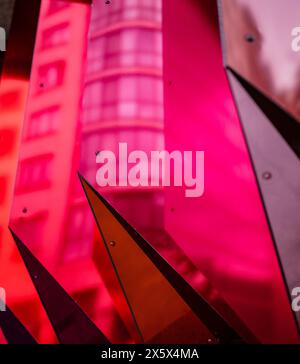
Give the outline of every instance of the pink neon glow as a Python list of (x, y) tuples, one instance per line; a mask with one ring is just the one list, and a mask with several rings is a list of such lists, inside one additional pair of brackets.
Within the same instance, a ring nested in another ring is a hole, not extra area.
[[(103, 1), (95, 0), (92, 9), (88, 5), (57, 1), (43, 0), (30, 84), (30, 92), (21, 138), (20, 125), (15, 125), (16, 138), (20, 138), (19, 162), (13, 203), (12, 196), (5, 202), (6, 220), (12, 203), (10, 224), (46, 267), (113, 342), (132, 342), (110, 295), (96, 257), (99, 242), (95, 236), (95, 224), (77, 177), (77, 170), (96, 187), (96, 153), (105, 149), (115, 151), (120, 142), (127, 142), (129, 150), (156, 150), (205, 151), (205, 196), (200, 198), (185, 198), (184, 188), (128, 187), (98, 189), (113, 205), (200, 292), (206, 289), (207, 296), (215, 294), (205, 275), (241, 318), (263, 342), (296, 342), (297, 336), (276, 258), (234, 106), (222, 66), (216, 9), (211, 1), (165, 0), (162, 10), (162, 0), (113, 0), (109, 6)], [(55, 337), (21, 260), (9, 236), (4, 235), (5, 249), (0, 258), (1, 277), (7, 288), (9, 304), (40, 342), (55, 342)], [(4, 166), (8, 172), (17, 161), (17, 146)], [(25, 86), (12, 80), (10, 92)], [(0, 204), (2, 186), (9, 182), (0, 177)], [(17, 98), (7, 95), (6, 107)], [(10, 145), (3, 145), (3, 154), (10, 150)], [(34, 315), (38, 319), (33, 323), (30, 317)]]

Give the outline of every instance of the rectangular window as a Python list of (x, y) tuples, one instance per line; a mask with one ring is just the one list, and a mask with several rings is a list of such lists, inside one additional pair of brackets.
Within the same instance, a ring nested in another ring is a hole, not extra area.
[(49, 3), (47, 13), (50, 15), (57, 12), (65, 9), (69, 7), (71, 5), (67, 2), (69, 1), (61, 0), (50, 0)]
[(17, 184), (17, 192), (23, 192), (32, 191), (41, 189), (46, 188), (50, 185), (52, 169), (52, 162), (53, 156), (49, 154), (32, 158), (21, 161), (18, 173)]
[(99, 30), (112, 24), (124, 21), (140, 20), (144, 20), (158, 23), (159, 24), (161, 23), (162, 15), (162, 0), (125, 0), (111, 1), (110, 4), (106, 4), (106, 1), (98, 0), (94, 0), (94, 11), (92, 12), (91, 27), (91, 31)]
[(59, 121), (59, 106), (54, 106), (32, 114), (28, 122), (25, 138), (27, 139), (38, 138), (53, 133), (57, 130)]
[(8, 182), (8, 178), (3, 176), (0, 176), (0, 204), (3, 204), (5, 201), (7, 193)]
[(48, 90), (57, 87), (61, 86), (63, 84), (65, 68), (65, 62), (63, 61), (57, 61), (55, 62), (40, 66), (39, 70), (38, 71), (38, 89), (40, 92), (44, 90)]
[(89, 123), (103, 121), (110, 121), (132, 119), (153, 120), (161, 121), (163, 118), (163, 87), (161, 78), (153, 76), (131, 75), (125, 75), (123, 76), (107, 78), (101, 81), (93, 82), (87, 85), (84, 93), (84, 97), (82, 123)]
[(126, 29), (108, 34), (92, 40), (90, 40), (88, 50), (88, 73), (94, 73), (108, 68), (131, 67), (148, 67), (160, 69), (162, 68), (162, 35), (160, 30), (150, 29), (134, 28), (136, 29)]
[(29, 216), (24, 219), (18, 219), (12, 223), (14, 230), (20, 234), (20, 238), (26, 240), (28, 243), (30, 248), (34, 254), (38, 253), (42, 243), (44, 239), (43, 238), (44, 230), (47, 220), (47, 212), (41, 212), (33, 216)]
[[(128, 153), (132, 150), (144, 150), (150, 157), (150, 152), (153, 150), (164, 150), (164, 138), (162, 133), (158, 130), (144, 130), (120, 129), (116, 129), (107, 131), (85, 133), (82, 139), (80, 165), (79, 172), (89, 181), (96, 184), (96, 177), (97, 169), (101, 166), (96, 163), (96, 156), (97, 152), (107, 150), (114, 152), (117, 157), (118, 153), (119, 143), (127, 143), (128, 147)], [(118, 168), (117, 170), (117, 176), (118, 174)]]
[(82, 122), (85, 124), (99, 121), (101, 117), (101, 108), (102, 88), (102, 84), (99, 82), (94, 82), (87, 85), (84, 92), (83, 103)]
[(98, 72), (99, 71), (103, 69), (104, 65), (104, 53), (105, 39), (104, 37), (100, 37), (89, 41), (88, 51), (87, 56), (88, 54), (87, 63), (87, 71), (89, 74)]
[(42, 39), (41, 44), (42, 49), (47, 49), (65, 44), (69, 41), (70, 37), (70, 28), (68, 23), (62, 23), (64, 24), (59, 24), (55, 26), (45, 30), (42, 35)]
[(66, 261), (87, 257), (91, 255), (93, 239), (93, 232), (94, 222), (93, 217), (88, 205), (84, 205), (74, 206), (70, 208), (67, 224), (67, 235), (65, 239), (65, 246), (63, 259)]

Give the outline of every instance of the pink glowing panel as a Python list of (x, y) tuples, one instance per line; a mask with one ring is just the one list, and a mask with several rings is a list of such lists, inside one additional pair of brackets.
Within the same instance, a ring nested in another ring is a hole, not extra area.
[[(110, 298), (92, 259), (93, 239), (93, 221), (82, 201), (72, 194), (72, 187), (76, 180), (79, 159), (78, 148), (81, 138), (80, 112), (82, 93), (82, 84), (86, 62), (86, 50), (87, 36), (90, 17), (90, 5), (77, 2), (44, 0), (42, 4), (36, 41), (30, 84), (30, 92), (23, 126), (13, 205), (11, 210), (10, 225), (17, 234), (66, 290), (82, 307), (85, 311), (113, 342), (126, 342), (128, 335), (113, 306)], [(12, 278), (7, 284), (16, 287), (10, 289), (14, 298), (10, 300), (12, 308), (19, 307), (24, 314), (21, 318), (31, 329), (39, 341), (52, 343), (53, 339), (46, 324), (41, 319), (44, 315), (38, 313), (40, 309), (32, 303), (37, 296), (28, 282), (28, 275), (14, 247), (13, 256), (8, 253), (4, 260), (14, 260), (11, 271), (18, 267), (22, 274), (17, 278), (21, 283), (17, 286)], [(37, 312), (35, 321), (28, 323), (28, 318), (33, 316), (33, 308)]]
[[(40, 342), (55, 342), (55, 336), (40, 303), (26, 274), (26, 269), (17, 253), (8, 229), (10, 212), (13, 196), (13, 190), (18, 159), (21, 131), (29, 86), (30, 71), (40, 4), (36, 1), (30, 0), (26, 2), (16, 1), (13, 20), (7, 44), (7, 50), (4, 55), (4, 59), (1, 77), (0, 92), (0, 114), (1, 124), (0, 135), (2, 148), (0, 152), (1, 156), (0, 164), (1, 176), (1, 193), (0, 244), (1, 248), (0, 275), (1, 286), (5, 288), (6, 292), (7, 304), (30, 331), (33, 336), (39, 338)], [(34, 316), (37, 319), (33, 322), (30, 318)]]
[[(87, 53), (87, 64), (84, 85), (83, 99), (80, 117), (81, 125), (80, 159), (79, 172), (107, 198), (120, 213), (192, 284), (212, 303), (240, 327), (240, 323), (226, 304), (220, 299), (207, 280), (196, 268), (166, 231), (164, 214), (165, 206), (165, 192), (161, 185), (149, 184), (152, 174), (149, 165), (151, 151), (161, 151), (165, 149), (165, 139), (167, 132), (164, 122), (164, 98), (163, 93), (166, 83), (163, 76), (162, 38), (163, 32), (161, 21), (161, 1), (152, 1), (117, 1), (108, 6), (101, 1), (95, 1), (92, 10)], [(72, 192), (80, 202), (81, 216), (78, 220), (78, 233), (73, 234), (91, 242), (93, 225), (89, 223), (91, 217), (88, 213), (88, 206), (82, 194), (82, 188), (77, 180), (72, 187)], [(110, 182), (107, 187), (99, 187), (96, 181), (97, 172), (101, 165), (95, 162), (104, 150), (113, 153), (116, 159), (116, 171), (112, 173), (113, 165), (106, 173), (116, 175), (107, 178)], [(146, 154), (146, 160), (141, 161), (141, 186), (136, 187), (129, 183), (129, 178), (124, 170), (131, 170), (127, 162), (130, 152), (141, 151)], [(126, 146), (126, 154), (121, 155), (120, 143)], [(67, 251), (72, 251), (71, 240)], [(97, 264), (99, 271), (103, 273), (103, 268)], [(113, 182), (116, 176), (117, 183)], [(79, 231), (84, 232), (85, 237)]]
[(224, 0), (220, 1), (222, 11), (224, 38), (226, 49), (226, 63), (277, 102), (296, 117), (300, 118), (299, 97), (299, 52), (297, 38), (299, 22), (300, 4), (298, 0), (279, 0), (275, 2), (271, 0), (259, 1), (237, 0), (233, 1)]
[(263, 342), (296, 342), (297, 334), (271, 239), (236, 113), (222, 66), (220, 43), (218, 31), (216, 10), (212, 2), (208, 1), (197, 2), (176, 0), (171, 2), (166, 1), (163, 12), (164, 18), (165, 137), (167, 150), (205, 150), (205, 192), (202, 198), (185, 198), (183, 189), (173, 188), (166, 189), (165, 217), (167, 230), (193, 261), (207, 276), (237, 313)]
[[(173, 0), (160, 1), (146, 0), (94, 1), (91, 13), (89, 5), (43, 0), (31, 78), (31, 90), (24, 123), (20, 159), (10, 223), (17, 234), (32, 250), (51, 273), (76, 300), (112, 342), (131, 342), (130, 338), (114, 307), (107, 290), (99, 274), (100, 270), (94, 253), (100, 240), (88, 205), (77, 177), (77, 170), (110, 201), (117, 210), (200, 292), (233, 321), (238, 321), (230, 309), (217, 295), (201, 272), (205, 274), (254, 333), (264, 342), (295, 342), (296, 333), (246, 150), (222, 67), (216, 8), (211, 1)], [(109, 150), (117, 154), (120, 142), (127, 143), (128, 151), (141, 150), (149, 157), (152, 150), (205, 151), (205, 195), (198, 198), (185, 198), (185, 187), (135, 186), (130, 185), (99, 187), (96, 182), (98, 152)], [(43, 328), (36, 327), (37, 335), (42, 335)]]

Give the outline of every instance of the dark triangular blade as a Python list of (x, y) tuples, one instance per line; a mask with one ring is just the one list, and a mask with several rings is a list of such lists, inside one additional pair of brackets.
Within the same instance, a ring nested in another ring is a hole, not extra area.
[(110, 343), (105, 336), (76, 303), (59, 284), (43, 266), (33, 255), (21, 240), (17, 237), (15, 233), (11, 230), (12, 235), (14, 239), (41, 300), (53, 327), (60, 342), (64, 344), (105, 344)]
[[(276, 250), (279, 256), (282, 270), (287, 286), (290, 300), (293, 288), (299, 286), (300, 278), (300, 252), (299, 248), (300, 238), (300, 163), (297, 156), (273, 125), (272, 121), (268, 119), (266, 114), (251, 96), (247, 89), (244, 88), (245, 82), (240, 82), (241, 77), (236, 77), (236, 74), (228, 70), (228, 75), (235, 100), (251, 157), (257, 180)], [(300, 326), (300, 312), (297, 315), (299, 328)]]
[(220, 342), (224, 343), (243, 342), (242, 338), (193, 288), (169, 265), (147, 241), (120, 215), (113, 208), (84, 178), (80, 176), (81, 181), (111, 261), (143, 341), (150, 343), (166, 343), (183, 342), (187, 343)]
[(37, 344), (37, 343), (30, 333), (6, 305), (6, 311), (0, 311), (0, 327), (5, 338), (8, 344)]
[(300, 122), (281, 108), (275, 103), (261, 92), (245, 79), (236, 72), (234, 70), (230, 69), (231, 72), (255, 102), (268, 119), (274, 126), (294, 151), (300, 158)]

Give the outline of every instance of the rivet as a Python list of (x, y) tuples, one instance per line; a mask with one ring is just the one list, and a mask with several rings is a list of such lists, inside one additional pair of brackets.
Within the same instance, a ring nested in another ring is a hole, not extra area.
[(110, 246), (114, 247), (116, 244), (116, 242), (114, 241), (110, 241)]
[(272, 174), (269, 172), (264, 172), (262, 176), (264, 180), (270, 180), (272, 178)]
[(253, 43), (255, 40), (255, 36), (251, 34), (246, 34), (245, 36), (245, 40), (249, 43)]

